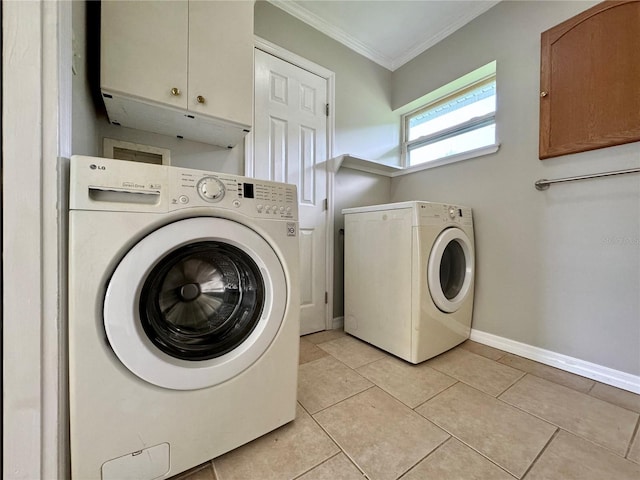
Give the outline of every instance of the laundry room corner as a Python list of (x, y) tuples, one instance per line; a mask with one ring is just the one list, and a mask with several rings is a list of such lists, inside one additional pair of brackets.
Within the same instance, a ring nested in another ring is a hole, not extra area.
[[(640, 372), (640, 326), (636, 320), (640, 314), (640, 305), (636, 293), (640, 287), (640, 254), (636, 240), (640, 230), (637, 174), (554, 186), (545, 192), (533, 187), (535, 180), (638, 167), (638, 143), (623, 145), (541, 161), (538, 157), (538, 128), (540, 48), (539, 40), (541, 32), (591, 6), (594, 2), (553, 2), (540, 9), (534, 2), (503, 2), (393, 73), (394, 103), (401, 104), (436, 86), (442, 76), (453, 77), (484, 62), (497, 59), (497, 134), (501, 147), (495, 154), (393, 178), (391, 185), (391, 202), (425, 197), (433, 201), (455, 201), (473, 206), (476, 229), (477, 255), (477, 280), (473, 330), (539, 348), (539, 356), (544, 359), (544, 349), (587, 362), (582, 374), (589, 374), (590, 363), (606, 367), (600, 378), (615, 382), (616, 378), (608, 377), (607, 368), (619, 373), (618, 386), (638, 389), (637, 379)], [(433, 64), (443, 66), (419, 84), (415, 80)], [(570, 369), (569, 360), (555, 365)], [(597, 368), (590, 372), (591, 376), (600, 376)]]

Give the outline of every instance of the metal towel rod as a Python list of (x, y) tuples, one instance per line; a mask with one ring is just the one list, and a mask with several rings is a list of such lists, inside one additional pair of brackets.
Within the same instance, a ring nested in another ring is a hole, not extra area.
[(592, 174), (570, 177), (556, 179), (552, 180), (544, 179), (537, 180), (535, 183), (535, 188), (540, 191), (545, 190), (549, 188), (551, 184), (568, 182), (602, 177), (610, 176), (633, 173), (640, 173), (640, 168), (634, 168), (630, 169), (622, 170), (600, 173), (598, 174)]

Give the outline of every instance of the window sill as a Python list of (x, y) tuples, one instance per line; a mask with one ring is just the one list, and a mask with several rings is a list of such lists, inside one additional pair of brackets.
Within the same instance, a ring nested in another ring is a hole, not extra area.
[(499, 150), (500, 143), (491, 145), (470, 151), (425, 163), (405, 168), (398, 166), (382, 164), (380, 163), (355, 157), (348, 154), (341, 155), (332, 159), (333, 171), (336, 172), (341, 168), (346, 168), (389, 177), (396, 177), (413, 173), (457, 162), (492, 154)]
[(431, 161), (405, 168), (395, 176), (408, 174), (457, 162), (492, 154), (499, 150), (500, 144), (498, 143), (483, 147), (443, 158)]

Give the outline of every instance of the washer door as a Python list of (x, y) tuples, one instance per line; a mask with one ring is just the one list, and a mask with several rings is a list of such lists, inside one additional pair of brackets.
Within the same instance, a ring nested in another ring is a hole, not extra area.
[(221, 218), (202, 217), (178, 221), (154, 231), (134, 246), (119, 263), (108, 284), (104, 304), (104, 326), (111, 347), (122, 363), (139, 378), (161, 387), (180, 390), (190, 390), (216, 385), (236, 376), (260, 358), (276, 336), (284, 317), (287, 298), (287, 287), (282, 264), (266, 240), (246, 226)]
[(474, 273), (474, 255), (471, 241), (463, 231), (454, 227), (445, 230), (437, 237), (432, 248), (428, 262), (427, 277), (430, 294), (436, 306), (445, 313), (452, 313), (458, 310), (470, 291)]

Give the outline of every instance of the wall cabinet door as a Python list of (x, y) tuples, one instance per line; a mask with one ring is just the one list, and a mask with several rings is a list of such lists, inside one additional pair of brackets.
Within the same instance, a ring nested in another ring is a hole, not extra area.
[(253, 88), (253, 1), (195, 1), (189, 3), (189, 16), (188, 109), (193, 111), (231, 120), (250, 126), (252, 120)]
[(101, 61), (101, 84), (102, 94), (110, 121), (114, 124), (230, 148), (239, 143), (248, 131), (252, 122), (253, 96), (253, 1), (102, 1)]
[(640, 0), (604, 1), (603, 2), (541, 34), (540, 153), (541, 159), (639, 141), (640, 137), (640, 63), (637, 58), (640, 51)]
[(121, 93), (181, 108), (187, 108), (188, 10), (188, 2), (148, 1), (103, 1), (101, 9), (101, 89)]

